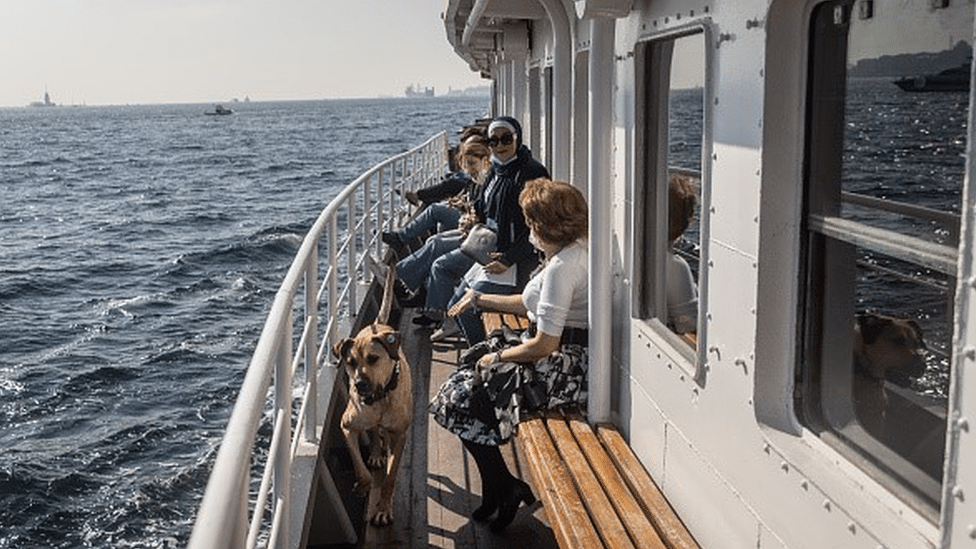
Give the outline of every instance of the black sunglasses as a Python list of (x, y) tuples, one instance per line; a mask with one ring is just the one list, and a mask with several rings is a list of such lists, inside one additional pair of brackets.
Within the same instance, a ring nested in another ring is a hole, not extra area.
[(487, 139), (487, 143), (489, 147), (495, 147), (499, 145), (499, 144), (508, 146), (514, 142), (514, 138), (512, 133), (504, 133), (500, 137), (492, 136)]

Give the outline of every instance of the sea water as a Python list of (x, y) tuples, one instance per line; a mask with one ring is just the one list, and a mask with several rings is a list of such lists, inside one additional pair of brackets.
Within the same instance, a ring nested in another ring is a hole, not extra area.
[(235, 103), (230, 116), (204, 116), (212, 105), (168, 105), (0, 110), (0, 549), (46, 547), (174, 547), (186, 544), (217, 448), (272, 299), (307, 229), (330, 200), (359, 174), (384, 159), (419, 144), (440, 130), (453, 132), (487, 113), (486, 98), (437, 98)]

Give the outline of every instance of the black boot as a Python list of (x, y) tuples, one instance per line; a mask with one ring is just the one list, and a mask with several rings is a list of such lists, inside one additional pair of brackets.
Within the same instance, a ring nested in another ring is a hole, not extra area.
[(484, 494), (482, 504), (472, 515), (476, 520), (486, 520), (498, 509), (498, 515), (490, 526), (491, 531), (497, 533), (505, 529), (513, 520), (521, 503), (529, 505), (535, 502), (535, 498), (527, 484), (513, 476), (509, 471), (498, 446), (478, 444), (462, 439), (465, 447), (471, 453), (477, 464), (481, 475)]
[(535, 501), (535, 497), (526, 483), (519, 479), (512, 477), (503, 490), (499, 499), (498, 517), (490, 524), (491, 531), (497, 533), (503, 531), (513, 520), (521, 503), (531, 506)]
[(473, 511), (472, 516), (476, 521), (485, 521), (497, 510), (498, 506), (495, 483), (495, 468), (491, 454), (493, 448), (497, 451), (497, 446), (489, 446), (476, 443), (462, 438), (462, 442), (464, 446), (474, 459), (478, 468), (482, 487), (482, 498), (481, 505)]

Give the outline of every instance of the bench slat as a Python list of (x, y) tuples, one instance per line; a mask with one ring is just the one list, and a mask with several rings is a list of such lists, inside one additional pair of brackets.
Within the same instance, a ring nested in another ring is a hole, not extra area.
[(562, 462), (541, 418), (533, 418), (520, 421), (516, 440), (527, 462), (537, 494), (542, 501), (548, 520), (560, 547), (572, 547), (587, 548), (601, 546), (600, 538), (572, 484), (572, 479)]
[(561, 456), (567, 467), (596, 527), (605, 546), (624, 549), (634, 547), (627, 533), (596, 476), (584, 456), (565, 421), (557, 417), (547, 417), (545, 422), (550, 434), (555, 442)]
[(688, 531), (662, 493), (646, 471), (620, 433), (614, 426), (601, 424), (597, 426), (597, 436), (607, 450), (607, 454), (611, 457), (646, 514), (653, 522), (662, 539), (669, 549), (700, 549), (697, 543)]
[(591, 427), (581, 415), (577, 412), (568, 415), (568, 424), (579, 445), (608, 496), (614, 508), (636, 547), (652, 549), (667, 549), (661, 538), (628, 487), (605, 448), (598, 440)]
[(482, 323), (485, 328), (486, 333), (490, 333), (494, 330), (504, 325), (515, 330), (528, 329), (529, 323), (527, 318), (507, 313), (487, 312), (482, 312)]

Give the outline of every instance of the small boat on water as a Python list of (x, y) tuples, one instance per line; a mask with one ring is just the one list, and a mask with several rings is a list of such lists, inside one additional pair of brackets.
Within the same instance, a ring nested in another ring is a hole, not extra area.
[(215, 107), (213, 111), (207, 111), (203, 114), (210, 115), (228, 115), (233, 114), (233, 111), (218, 104)]
[(910, 92), (964, 92), (970, 90), (971, 70), (970, 63), (965, 63), (959, 66), (944, 70), (936, 73), (898, 79), (892, 82), (903, 90)]
[(30, 103), (29, 106), (34, 107), (54, 107), (58, 105), (52, 101), (48, 92), (46, 90), (42, 101), (35, 101)]

